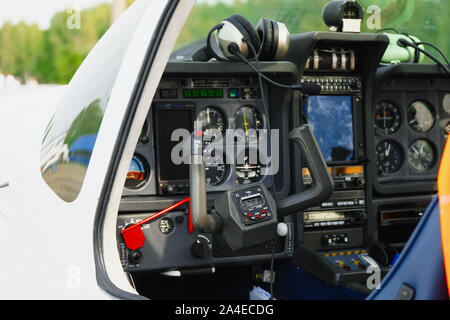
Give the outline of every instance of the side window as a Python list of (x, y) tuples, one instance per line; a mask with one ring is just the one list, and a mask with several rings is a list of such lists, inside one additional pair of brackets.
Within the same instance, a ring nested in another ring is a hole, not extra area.
[(107, 32), (90, 53), (72, 79), (58, 104), (57, 109), (46, 128), (41, 148), (41, 175), (50, 188), (62, 199), (67, 202), (73, 202), (78, 196), (82, 187), (106, 107), (114, 84), (130, 41), (137, 26), (142, 17), (145, 1), (134, 3), (128, 10)]

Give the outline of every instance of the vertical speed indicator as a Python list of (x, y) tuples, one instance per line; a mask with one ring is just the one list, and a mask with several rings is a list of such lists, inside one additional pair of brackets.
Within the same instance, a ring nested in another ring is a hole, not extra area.
[(421, 173), (428, 171), (432, 168), (435, 162), (435, 154), (433, 146), (428, 141), (423, 139), (419, 139), (412, 144), (409, 148), (408, 153), (408, 161), (410, 168), (416, 172)]

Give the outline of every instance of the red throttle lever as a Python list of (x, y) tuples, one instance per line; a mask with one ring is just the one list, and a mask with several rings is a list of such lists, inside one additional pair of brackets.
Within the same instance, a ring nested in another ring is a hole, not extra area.
[(193, 233), (193, 225), (191, 215), (190, 197), (189, 197), (149, 217), (121, 231), (123, 238), (128, 249), (132, 250), (136, 250), (140, 248), (144, 245), (145, 239), (141, 226), (163, 215), (168, 212), (185, 204), (185, 203), (189, 203), (189, 233)]

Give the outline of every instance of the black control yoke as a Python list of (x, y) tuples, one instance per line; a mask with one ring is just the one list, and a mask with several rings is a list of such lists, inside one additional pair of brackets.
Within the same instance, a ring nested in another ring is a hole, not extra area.
[(320, 151), (318, 144), (312, 131), (309, 125), (305, 124), (291, 131), (288, 138), (293, 141), (301, 148), (302, 154), (305, 158), (307, 164), (312, 177), (313, 183), (311, 188), (299, 193), (277, 201), (277, 209), (279, 217), (297, 213), (302, 210), (309, 208), (330, 198), (333, 192), (333, 182), (325, 161)]
[(313, 186), (309, 189), (294, 195), (289, 196), (277, 202), (262, 183), (255, 183), (230, 189), (217, 198), (215, 204), (215, 211), (210, 214), (207, 211), (206, 201), (205, 168), (202, 152), (201, 136), (194, 136), (192, 140), (192, 148), (190, 168), (190, 200), (192, 219), (195, 228), (201, 232), (209, 232), (219, 234), (235, 252), (251, 246), (264, 243), (271, 240), (276, 229), (279, 217), (297, 213), (302, 210), (326, 200), (332, 195), (333, 185), (331, 177), (316, 140), (309, 125), (304, 125), (290, 132), (289, 138), (299, 145), (304, 155), (313, 179)]

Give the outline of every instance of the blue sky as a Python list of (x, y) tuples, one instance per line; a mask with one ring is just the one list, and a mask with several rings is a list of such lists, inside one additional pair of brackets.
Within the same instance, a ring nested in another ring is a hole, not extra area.
[[(16, 23), (22, 20), (30, 24), (33, 23), (37, 23), (42, 29), (46, 29), (49, 27), (51, 18), (55, 12), (63, 10), (69, 6), (74, 5), (84, 8), (94, 6), (100, 3), (112, 3), (114, 0), (2, 0), (0, 3), (0, 26), (2, 26), (6, 20)], [(199, 2), (207, 2), (214, 3), (218, 1), (228, 2), (232, 2), (232, 0), (199, 0)]]

